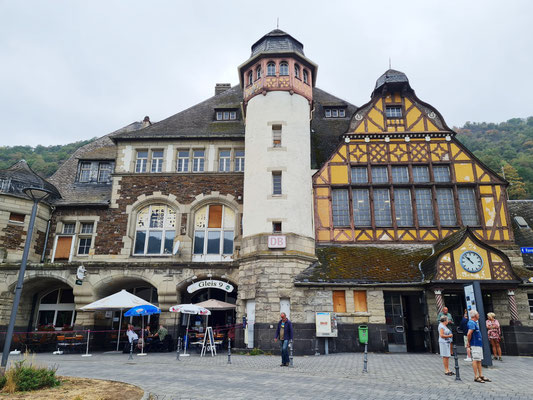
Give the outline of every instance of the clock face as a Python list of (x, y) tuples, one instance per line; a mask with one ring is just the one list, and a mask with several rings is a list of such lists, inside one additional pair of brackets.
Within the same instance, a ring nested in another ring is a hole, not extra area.
[(473, 251), (466, 251), (460, 255), (460, 264), (465, 271), (472, 273), (480, 272), (483, 267), (483, 260), (481, 256), (477, 253)]

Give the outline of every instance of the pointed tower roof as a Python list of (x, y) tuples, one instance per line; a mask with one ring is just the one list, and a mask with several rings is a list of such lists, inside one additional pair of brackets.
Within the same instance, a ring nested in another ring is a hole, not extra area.
[(62, 197), (54, 185), (42, 178), (31, 169), (25, 160), (20, 160), (7, 169), (0, 170), (0, 193), (10, 194), (27, 198), (23, 191), (23, 189), (31, 187), (32, 188), (44, 189), (50, 192), (52, 197), (57, 199)]

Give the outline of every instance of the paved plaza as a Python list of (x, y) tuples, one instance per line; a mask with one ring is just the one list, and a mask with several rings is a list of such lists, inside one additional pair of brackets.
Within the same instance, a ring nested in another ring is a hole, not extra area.
[[(483, 373), (494, 382), (482, 384), (473, 382), (473, 372), (470, 364), (460, 360), (462, 382), (444, 375), (441, 358), (431, 354), (369, 354), (368, 373), (363, 373), (363, 355), (359, 353), (348, 353), (316, 356), (294, 357), (294, 368), (279, 367), (280, 358), (276, 356), (264, 356), (232, 355), (232, 365), (227, 365), (227, 355), (201, 358), (196, 355), (177, 361), (175, 353), (152, 354), (142, 357), (135, 355), (133, 360), (128, 360), (129, 354), (98, 353), (89, 358), (76, 354), (60, 355), (36, 354), (36, 361), (58, 366), (58, 374), (64, 375), (123, 381), (137, 385), (150, 392), (153, 399), (163, 400), (180, 399), (341, 399), (502, 399), (533, 399), (532, 379), (533, 375), (533, 357), (508, 357)], [(16, 360), (19, 356), (12, 356), (10, 360)]]

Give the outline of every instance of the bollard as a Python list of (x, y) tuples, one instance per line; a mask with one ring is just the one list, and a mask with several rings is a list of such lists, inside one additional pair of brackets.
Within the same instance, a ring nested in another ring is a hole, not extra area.
[(177, 350), (177, 358), (176, 358), (179, 362), (180, 358), (180, 354), (181, 342), (181, 337), (178, 337)]
[(82, 357), (91, 357), (92, 355), (93, 354), (89, 354), (89, 350), (90, 334), (90, 328), (87, 332), (87, 341), (86, 354), (82, 355)]
[(227, 364), (231, 364), (231, 338), (228, 337), (228, 359)]
[(364, 358), (364, 364), (362, 373), (368, 373), (367, 367), (368, 359), (367, 347), (368, 345), (369, 344), (365, 343)]
[(290, 358), (289, 366), (290, 368), (294, 367), (293, 360), (293, 341), (292, 338), (289, 342), (289, 360)]
[(459, 367), (457, 351), (457, 348), (455, 344), (453, 344), (454, 357), (455, 363), (456, 376), (455, 380), (457, 381), (461, 381)]
[(319, 348), (319, 341), (317, 337), (315, 340), (315, 354), (313, 355), (318, 356), (320, 355)]
[(133, 356), (133, 340), (131, 340), (130, 345), (130, 349), (129, 360), (132, 360), (133, 359), (132, 354)]

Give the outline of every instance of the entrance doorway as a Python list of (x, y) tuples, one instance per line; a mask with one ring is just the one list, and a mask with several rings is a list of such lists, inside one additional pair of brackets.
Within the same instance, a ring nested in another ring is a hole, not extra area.
[(422, 292), (405, 293), (406, 292), (384, 292), (385, 308), (385, 316), (387, 328), (388, 346), (390, 352), (423, 352), (427, 350), (425, 336), (425, 321), (426, 319), (423, 294)]

